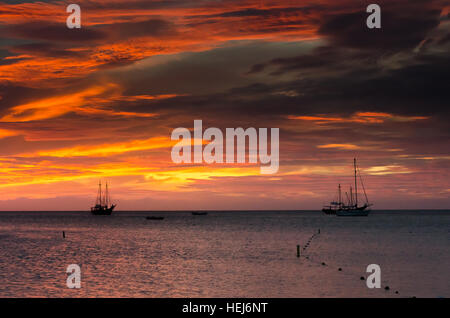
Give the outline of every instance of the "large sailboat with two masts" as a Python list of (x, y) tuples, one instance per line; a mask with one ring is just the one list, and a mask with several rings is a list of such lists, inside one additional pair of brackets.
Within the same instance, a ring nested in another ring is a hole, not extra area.
[[(350, 187), (349, 192), (345, 192), (345, 197), (343, 196), (341, 186), (339, 183), (338, 188), (337, 198), (328, 205), (323, 207), (322, 212), (329, 214), (333, 214), (339, 216), (367, 216), (370, 212), (370, 208), (373, 204), (369, 203), (361, 175), (356, 162), (356, 157), (354, 160), (354, 188)], [(360, 206), (360, 201), (358, 201), (358, 176), (364, 195), (364, 200)]]
[(111, 204), (111, 200), (109, 194), (108, 188), (108, 184), (106, 183), (105, 191), (106, 192), (102, 193), (102, 189), (101, 182), (99, 182), (99, 185), (97, 197), (95, 206), (91, 207), (91, 213), (95, 215), (111, 215), (116, 205), (115, 204)]

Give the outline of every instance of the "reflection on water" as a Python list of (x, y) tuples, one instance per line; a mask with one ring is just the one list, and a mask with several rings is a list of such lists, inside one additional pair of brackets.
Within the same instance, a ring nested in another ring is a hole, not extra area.
[[(450, 297), (450, 232), (450, 211), (402, 212), (373, 212), (368, 218), (341, 218), (314, 212), (211, 212), (206, 216), (194, 216), (189, 212), (118, 212), (111, 217), (93, 216), (86, 212), (0, 212), (0, 296), (5, 297), (290, 297), (433, 297)], [(380, 264), (381, 270), (382, 286), (390, 285), (390, 290), (369, 290), (359, 277), (366, 276), (365, 269), (371, 263)], [(70, 264), (80, 264), (82, 272), (82, 288), (78, 290), (66, 288), (66, 267)], [(145, 220), (147, 215), (165, 215), (164, 220)], [(320, 227), (320, 233), (313, 238), (307, 248), (303, 250), (309, 239)], [(302, 246), (300, 259), (296, 257), (296, 245)]]

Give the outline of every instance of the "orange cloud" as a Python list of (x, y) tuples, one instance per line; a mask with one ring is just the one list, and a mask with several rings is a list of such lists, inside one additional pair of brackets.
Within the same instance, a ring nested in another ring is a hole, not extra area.
[(97, 96), (105, 92), (107, 87), (95, 86), (76, 93), (65, 95), (52, 97), (12, 107), (7, 115), (3, 116), (0, 121), (5, 122), (22, 122), (46, 119), (60, 116), (72, 111), (83, 111), (82, 107), (90, 97)]
[(349, 117), (334, 117), (322, 115), (320, 116), (288, 116), (289, 119), (296, 120), (310, 121), (319, 124), (342, 123), (353, 123), (376, 124), (383, 123), (387, 121), (393, 121), (404, 122), (422, 120), (428, 119), (430, 117), (422, 116), (404, 116), (391, 114), (387, 113), (377, 112), (358, 112)]
[(325, 145), (320, 145), (316, 147), (319, 148), (323, 148), (327, 149), (330, 148), (334, 148), (348, 150), (356, 150), (362, 148), (356, 145), (350, 144), (327, 144)]
[(48, 119), (58, 117), (71, 112), (90, 115), (97, 115), (131, 117), (153, 117), (157, 114), (151, 113), (141, 113), (122, 111), (116, 111), (112, 109), (105, 108), (105, 106), (115, 101), (124, 101), (153, 100), (172, 98), (178, 95), (173, 94), (159, 95), (150, 95), (122, 96), (119, 85), (108, 83), (110, 84), (98, 85), (87, 88), (81, 91), (64, 95), (56, 96), (42, 99), (10, 108), (7, 114), (0, 118), (0, 122), (25, 122)]
[(14, 136), (19, 134), (19, 132), (12, 130), (4, 129), (0, 129), (0, 139), (7, 137)]

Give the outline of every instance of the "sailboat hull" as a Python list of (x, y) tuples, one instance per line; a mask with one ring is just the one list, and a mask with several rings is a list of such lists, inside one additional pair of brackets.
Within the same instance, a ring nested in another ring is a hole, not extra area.
[(323, 208), (322, 211), (324, 213), (330, 215), (336, 214), (337, 209), (336, 211), (336, 209), (327, 208)]
[(95, 207), (91, 208), (91, 213), (94, 215), (111, 215), (115, 207), (115, 205), (112, 205), (112, 206), (108, 208), (109, 207)]
[(340, 210), (336, 211), (336, 215), (339, 216), (368, 216), (370, 212), (370, 210), (365, 208), (366, 207), (360, 207), (362, 208), (358, 208), (346, 210)]

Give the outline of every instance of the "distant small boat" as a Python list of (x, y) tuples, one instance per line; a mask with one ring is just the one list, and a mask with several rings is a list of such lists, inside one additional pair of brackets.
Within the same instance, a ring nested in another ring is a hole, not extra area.
[(149, 220), (162, 220), (165, 218), (161, 216), (147, 216), (146, 219)]
[(367, 195), (365, 191), (364, 185), (362, 181), (361, 175), (359, 174), (360, 181), (364, 192), (365, 200), (364, 205), (358, 205), (358, 198), (357, 185), (358, 187), (357, 177), (359, 170), (357, 169), (356, 158), (354, 160), (354, 182), (355, 190), (354, 194), (351, 186), (350, 189), (350, 197), (347, 192), (345, 194), (347, 199), (347, 203), (342, 200), (341, 187), (340, 183), (338, 186), (338, 196), (337, 200), (330, 202), (330, 205), (323, 207), (322, 211), (326, 214), (333, 214), (339, 216), (369, 216), (370, 208), (373, 204), (369, 203)]
[(108, 185), (106, 182), (106, 186), (104, 195), (102, 195), (101, 181), (100, 183), (99, 181), (99, 187), (95, 206), (91, 207), (91, 213), (94, 215), (111, 215), (116, 205), (114, 204), (110, 204), (110, 198), (108, 190)]
[(192, 212), (192, 215), (206, 215), (209, 213), (205, 212), (202, 212), (198, 211), (196, 212)]

